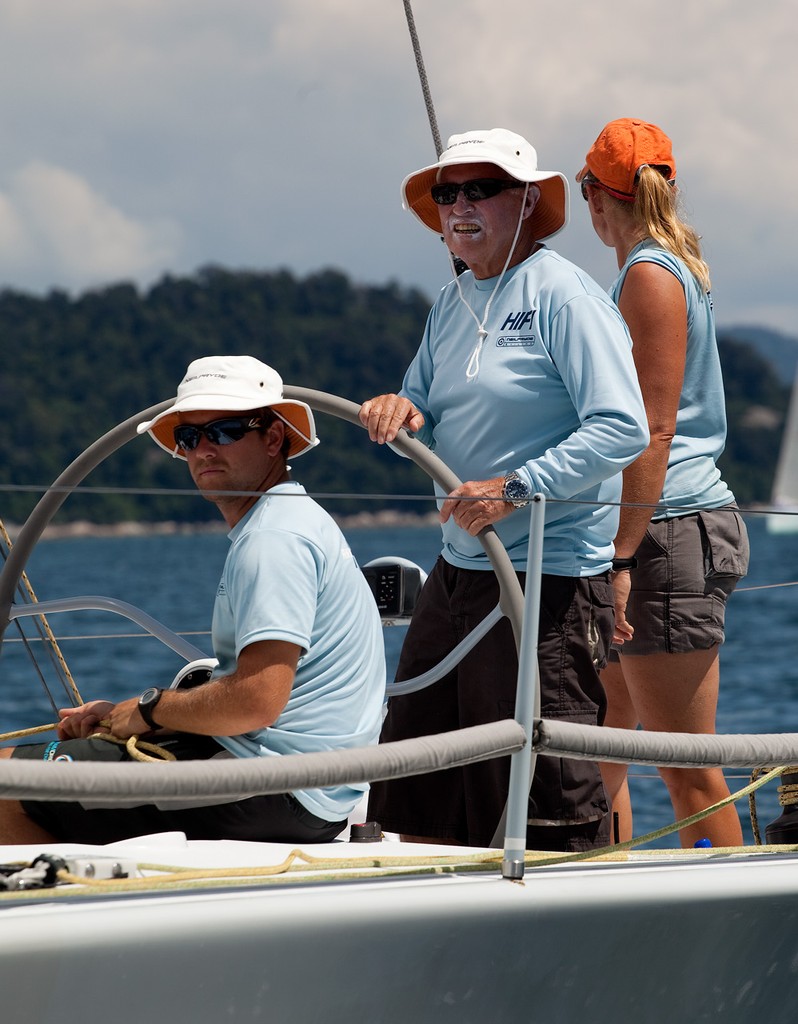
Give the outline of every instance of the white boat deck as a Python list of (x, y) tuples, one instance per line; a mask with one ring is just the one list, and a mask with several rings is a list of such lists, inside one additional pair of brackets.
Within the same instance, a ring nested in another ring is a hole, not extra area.
[[(293, 848), (279, 844), (192, 842), (172, 833), (101, 847), (55, 845), (48, 850), (74, 862), (141, 864), (149, 878), (143, 888), (126, 891), (124, 881), (0, 895), (0, 992), (13, 1024), (83, 1024), (93, 1009), (120, 1024), (148, 1019), (191, 1021), (379, 1022), (593, 1022), (792, 1021), (798, 1004), (798, 853), (689, 851), (616, 855), (610, 860), (527, 867), (523, 882), (502, 880), (500, 870), (474, 871), (474, 859), (502, 852), (385, 842), (378, 844), (330, 843), (305, 850), (323, 863), (270, 878), (257, 878), (257, 870), (282, 864)], [(224, 870), (222, 877), (155, 882), (154, 866)], [(26, 859), (42, 852), (39, 847), (0, 847), (4, 861)]]

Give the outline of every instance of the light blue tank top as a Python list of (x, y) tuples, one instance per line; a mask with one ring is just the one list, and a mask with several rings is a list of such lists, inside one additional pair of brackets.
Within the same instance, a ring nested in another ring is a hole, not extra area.
[(699, 508), (717, 508), (734, 502), (734, 495), (722, 479), (716, 463), (725, 446), (726, 432), (725, 396), (716, 338), (711, 294), (705, 291), (683, 261), (649, 239), (642, 242), (632, 250), (610, 290), (611, 298), (618, 304), (628, 269), (637, 262), (650, 262), (665, 268), (677, 278), (683, 287), (687, 309), (687, 340), (684, 379), (677, 413), (675, 435), (671, 446), (661, 502), (665, 506), (651, 517), (656, 520), (684, 515)]

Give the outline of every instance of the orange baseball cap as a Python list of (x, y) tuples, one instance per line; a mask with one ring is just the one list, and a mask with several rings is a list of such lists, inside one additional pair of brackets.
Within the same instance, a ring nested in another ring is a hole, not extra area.
[(641, 167), (647, 165), (657, 168), (670, 182), (676, 178), (676, 167), (670, 138), (656, 125), (632, 118), (623, 118), (607, 123), (586, 155), (586, 164), (576, 177), (579, 182), (588, 172), (604, 185), (618, 193), (620, 198), (633, 198), (636, 191), (637, 176)]

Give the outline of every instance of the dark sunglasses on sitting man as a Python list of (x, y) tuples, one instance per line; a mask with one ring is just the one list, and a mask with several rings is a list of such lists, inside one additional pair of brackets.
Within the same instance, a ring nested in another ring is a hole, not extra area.
[(491, 198), (505, 190), (525, 187), (525, 183), (510, 179), (481, 178), (459, 183), (441, 183), (432, 186), (430, 192), (433, 201), (439, 205), (454, 205), (461, 190), (467, 201), (472, 203)]
[(180, 424), (174, 428), (173, 434), (175, 442), (182, 451), (192, 451), (197, 448), (203, 436), (213, 445), (230, 445), (242, 439), (246, 433), (259, 429), (265, 425), (261, 416), (253, 417), (233, 417), (218, 419), (203, 425)]

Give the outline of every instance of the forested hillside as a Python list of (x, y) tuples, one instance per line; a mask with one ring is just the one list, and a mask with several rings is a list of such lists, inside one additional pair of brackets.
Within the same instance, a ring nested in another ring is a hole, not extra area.
[[(0, 334), (7, 359), (0, 387), (3, 408), (9, 413), (6, 430), (0, 433), (0, 484), (45, 486), (88, 444), (119, 422), (172, 395), (190, 360), (213, 353), (252, 354), (277, 367), (286, 383), (332, 392), (355, 401), (399, 385), (403, 371), (418, 342), (429, 306), (426, 296), (391, 285), (366, 288), (352, 285), (343, 274), (328, 270), (299, 281), (288, 272), (244, 273), (211, 268), (185, 279), (166, 278), (144, 294), (125, 284), (71, 298), (59, 292), (42, 299), (6, 291), (0, 295)], [(385, 449), (376, 456), (364, 430), (322, 415), (317, 422), (322, 445), (296, 465), (297, 475), (314, 492), (427, 494), (428, 482), (413, 465)], [(77, 494), (66, 502), (59, 519), (86, 518), (99, 522), (133, 518), (195, 520), (219, 517), (215, 509), (196, 497)], [(191, 488), (184, 462), (170, 459), (145, 436), (128, 444), (86, 480), (87, 485), (135, 488)], [(20, 522), (39, 495), (5, 493), (3, 519)], [(330, 505), (333, 512), (362, 511), (364, 503), (348, 500)]]
[[(0, 292), (0, 332), (5, 360), (0, 389), (6, 420), (0, 439), (1, 516), (7, 522), (21, 522), (46, 486), (84, 447), (119, 422), (172, 395), (190, 359), (213, 353), (252, 354), (276, 366), (288, 384), (310, 387), (358, 401), (381, 391), (396, 389), (421, 335), (430, 303), (426, 295), (394, 285), (360, 286), (332, 269), (299, 279), (288, 272), (234, 272), (210, 267), (189, 278), (166, 278), (144, 293), (124, 284), (72, 297), (58, 291), (41, 298), (9, 291)], [(730, 431), (724, 471), (742, 503), (767, 500), (788, 393), (769, 365), (736, 335), (721, 346), (728, 397)], [(428, 500), (406, 503), (392, 495), (428, 495), (429, 483), (413, 465), (386, 450), (376, 451), (361, 429), (326, 416), (317, 417), (322, 446), (296, 464), (296, 474), (315, 493), (385, 496), (366, 504), (353, 498), (329, 500), (330, 510), (341, 514), (389, 507), (429, 512)], [(58, 518), (110, 522), (127, 519), (195, 521), (217, 517), (215, 510), (196, 496), (88, 493), (71, 496)], [(184, 464), (169, 459), (145, 437), (128, 444), (86, 480), (90, 487), (141, 489), (190, 488)]]

